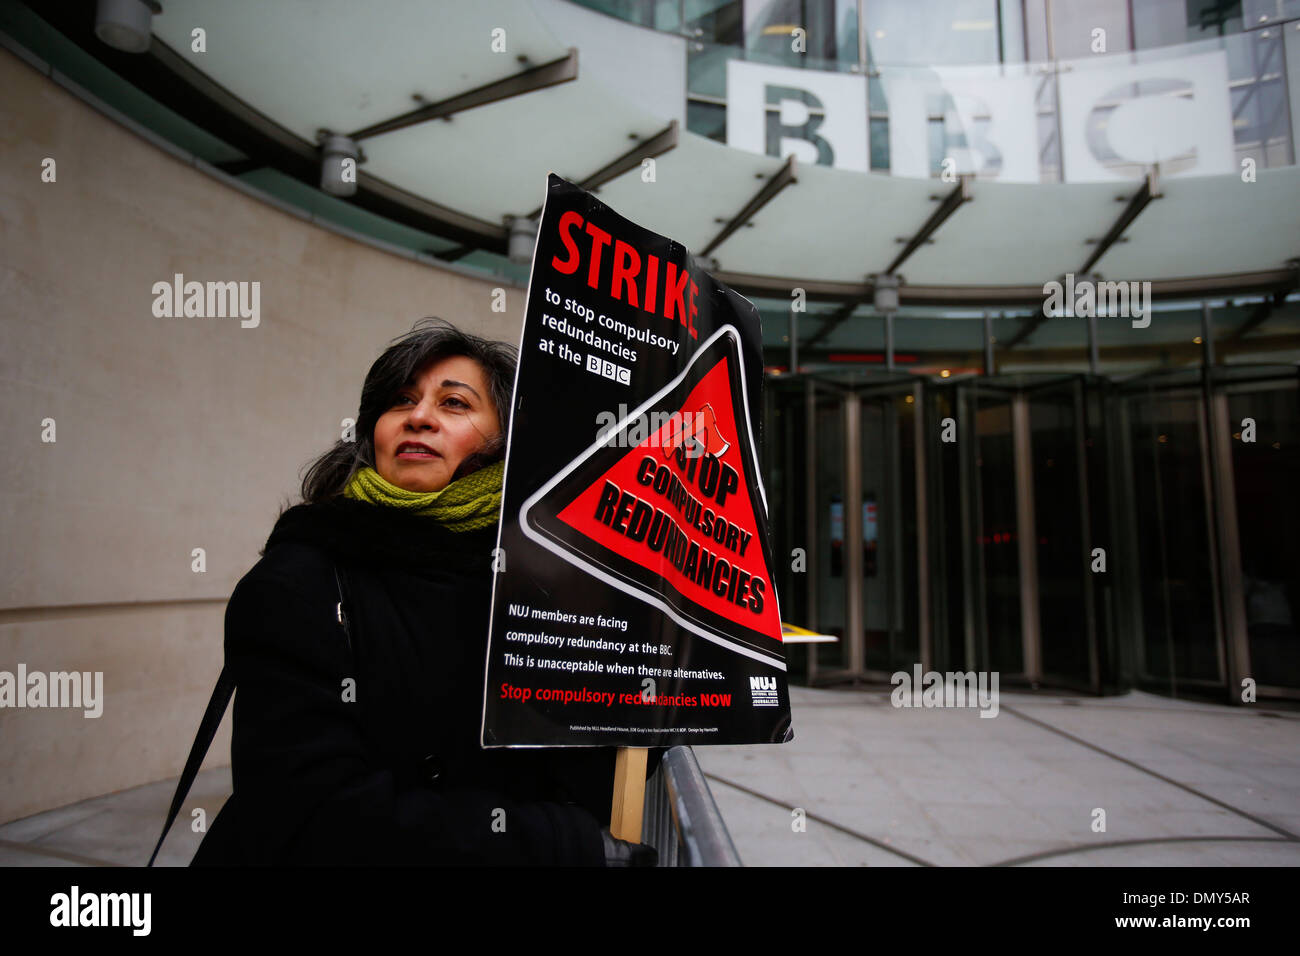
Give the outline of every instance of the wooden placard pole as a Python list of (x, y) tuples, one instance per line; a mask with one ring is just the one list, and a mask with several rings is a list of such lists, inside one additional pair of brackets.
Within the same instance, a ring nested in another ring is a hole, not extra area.
[(648, 749), (639, 747), (618, 747), (616, 756), (611, 824), (610, 831), (614, 837), (634, 843), (642, 843), (642, 823)]

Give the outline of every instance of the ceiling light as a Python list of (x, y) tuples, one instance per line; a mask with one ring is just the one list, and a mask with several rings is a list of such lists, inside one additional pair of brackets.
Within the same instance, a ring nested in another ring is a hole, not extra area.
[(899, 307), (899, 291), (900, 280), (898, 276), (886, 273), (873, 276), (873, 304), (876, 311), (883, 313), (895, 312)]
[(324, 133), (320, 136), (322, 157), (320, 188), (325, 192), (333, 196), (346, 197), (354, 195), (357, 187), (357, 164), (360, 158), (360, 148), (355, 141), (341, 134)]
[(152, 37), (151, 30), (153, 14), (162, 12), (161, 7), (155, 0), (98, 0), (94, 33), (105, 44), (124, 52), (141, 53), (149, 49)]
[(538, 234), (539, 222), (522, 217), (508, 217), (507, 225), (509, 230), (508, 251), (509, 260), (518, 264), (527, 264), (531, 263)]

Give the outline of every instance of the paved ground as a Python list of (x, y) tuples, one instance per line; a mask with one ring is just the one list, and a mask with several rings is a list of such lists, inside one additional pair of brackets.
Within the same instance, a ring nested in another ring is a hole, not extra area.
[[(795, 741), (780, 747), (700, 747), (695, 751), (743, 861), (748, 865), (989, 865), (1001, 863), (1057, 866), (1300, 865), (1300, 714), (1255, 705), (1239, 708), (1176, 701), (1141, 693), (1103, 699), (1002, 693), (997, 717), (981, 718), (976, 710), (893, 708), (886, 690), (812, 690), (792, 687)], [(806, 832), (794, 832), (792, 807), (806, 811)], [(1092, 830), (1097, 809), (1105, 810), (1105, 832)]]
[[(746, 865), (1133, 865), (1300, 866), (1300, 713), (1252, 705), (1240, 708), (1176, 701), (1140, 693), (1105, 699), (1002, 693), (997, 717), (981, 718), (976, 710), (895, 709), (885, 690), (813, 690), (792, 689), (796, 740), (783, 746), (699, 748), (695, 751)], [(54, 810), (0, 826), (0, 865), (141, 865), (148, 859), (175, 784), (165, 781)], [(210, 821), (231, 789), (228, 769), (201, 775), (159, 858), (160, 865), (187, 864), (202, 837), (189, 827), (191, 807), (205, 806)], [(792, 811), (803, 809), (807, 829), (796, 833)], [(1097, 809), (1105, 811), (1105, 832), (1093, 832)]]

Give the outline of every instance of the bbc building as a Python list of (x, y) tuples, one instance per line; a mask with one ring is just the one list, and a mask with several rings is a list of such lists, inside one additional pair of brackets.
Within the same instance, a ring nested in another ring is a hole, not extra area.
[[(355, 358), (434, 313), (485, 336), (517, 343), (547, 171), (584, 186), (620, 215), (681, 243), (761, 312), (765, 373), (761, 452), (783, 620), (834, 640), (789, 649), (791, 681), (826, 687), (886, 681), (897, 670), (999, 671), (1004, 686), (1111, 695), (1133, 689), (1233, 703), (1300, 695), (1300, 0), (515, 0), (397, 5), (383, 18), (367, 3), (0, 0), (4, 358), (0, 368), (10, 445), (48, 417), (65, 441), (83, 442), (94, 483), (27, 452), (5, 464), (2, 653), (16, 659), (42, 646), (118, 669), (116, 722), (78, 738), (86, 771), (75, 780), (47, 771), (57, 737), (24, 739), (11, 771), (31, 782), (0, 807), (3, 820), (176, 772), (177, 749), (221, 664), (220, 614), (302, 464), (334, 437), (361, 382)], [(240, 283), (242, 312), (226, 317), (158, 319), (144, 290), (174, 279)]]

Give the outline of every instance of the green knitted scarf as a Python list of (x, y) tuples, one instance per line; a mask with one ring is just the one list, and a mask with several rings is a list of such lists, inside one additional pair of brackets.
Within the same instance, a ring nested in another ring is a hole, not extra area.
[(372, 467), (364, 467), (354, 475), (343, 492), (345, 497), (385, 506), (393, 507), (435, 519), (452, 531), (460, 532), (480, 529), (498, 522), (501, 507), (504, 462), (497, 462), (455, 480), (439, 491), (419, 492), (403, 489), (387, 481)]

